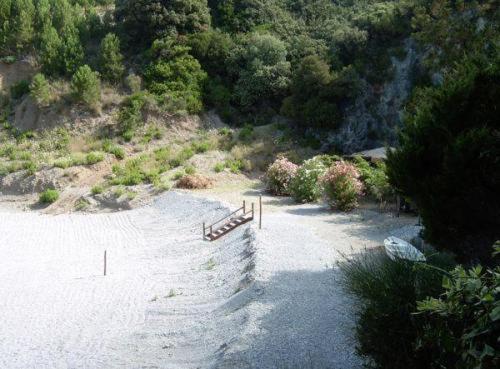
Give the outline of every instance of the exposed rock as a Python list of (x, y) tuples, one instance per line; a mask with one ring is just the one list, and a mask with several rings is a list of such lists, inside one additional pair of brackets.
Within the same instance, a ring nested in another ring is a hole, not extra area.
[(0, 91), (6, 91), (13, 85), (23, 80), (29, 80), (36, 72), (33, 60), (27, 58), (22, 60), (17, 61), (11, 64), (0, 62)]
[(367, 81), (363, 81), (361, 87), (362, 92), (355, 102), (345, 113), (346, 118), (342, 127), (336, 132), (331, 133), (328, 140), (331, 144), (345, 153), (351, 153), (357, 151), (387, 145), (394, 145), (397, 141), (397, 128), (401, 126), (403, 108), (413, 88), (412, 78), (415, 68), (421, 57), (417, 51), (413, 39), (408, 39), (403, 43), (406, 54), (405, 59), (401, 60), (391, 56), (392, 65), (394, 69), (394, 78), (383, 85), (370, 85)]
[(0, 192), (7, 194), (26, 194), (42, 192), (47, 189), (61, 189), (68, 183), (68, 179), (64, 175), (64, 170), (57, 168), (49, 168), (47, 169), (43, 169), (32, 175), (28, 175), (27, 171), (21, 171), (9, 174), (0, 179)]

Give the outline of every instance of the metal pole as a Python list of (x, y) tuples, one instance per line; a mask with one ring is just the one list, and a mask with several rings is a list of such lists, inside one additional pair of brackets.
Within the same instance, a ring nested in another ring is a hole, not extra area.
[(401, 202), (400, 196), (398, 193), (396, 201), (397, 202), (396, 207), (397, 205), (397, 212), (396, 216), (398, 217), (400, 216), (400, 212)]
[(259, 229), (262, 229), (262, 195), (260, 195), (259, 198)]
[(105, 249), (104, 254), (104, 276), (106, 276), (107, 272), (107, 252)]
[(252, 221), (254, 218), (254, 204), (252, 201), (251, 205), (252, 217)]
[(206, 233), (205, 222), (203, 222), (203, 239), (205, 239)]
[(243, 212), (245, 215), (246, 211), (246, 202), (247, 201), (243, 200)]

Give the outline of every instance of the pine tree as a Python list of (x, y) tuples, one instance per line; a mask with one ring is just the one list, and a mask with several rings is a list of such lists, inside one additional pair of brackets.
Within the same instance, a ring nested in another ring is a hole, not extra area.
[(122, 77), (124, 73), (123, 57), (120, 51), (120, 42), (117, 36), (112, 33), (108, 33), (101, 42), (99, 59), (100, 63), (101, 73), (104, 78), (112, 82), (118, 82)]
[(91, 68), (87, 65), (79, 67), (75, 74), (73, 75), (71, 83), (71, 89), (74, 96), (77, 100), (86, 104), (87, 106), (96, 110), (99, 108), (100, 96), (100, 82), (98, 73), (91, 70)]
[(60, 55), (60, 51), (62, 44), (62, 42), (55, 28), (50, 25), (46, 25), (42, 32), (40, 46), (40, 61), (42, 65), (42, 70), (47, 74), (52, 75), (60, 72), (61, 68)]
[(36, 10), (32, 0), (17, 0), (13, 2), (12, 14), (13, 26), (11, 27), (12, 35), (12, 43), (17, 50), (20, 50), (30, 45), (32, 41), (34, 33), (35, 11)]
[(84, 56), (84, 51), (80, 41), (79, 35), (77, 30), (73, 27), (69, 27), (65, 32), (62, 41), (60, 52), (60, 59), (62, 63), (61, 68), (62, 72), (68, 75), (74, 73), (83, 62)]
[(0, 0), (0, 50), (8, 48), (8, 44), (10, 32), (10, 23), (12, 4), (12, 0)]
[(43, 107), (48, 106), (52, 98), (50, 86), (48, 82), (43, 74), (39, 73), (34, 76), (32, 81), (30, 85), (30, 94), (35, 100), (38, 106)]

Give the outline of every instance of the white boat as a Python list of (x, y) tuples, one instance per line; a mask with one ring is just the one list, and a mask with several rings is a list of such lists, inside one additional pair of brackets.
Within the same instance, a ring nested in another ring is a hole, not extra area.
[(384, 244), (385, 250), (388, 256), (393, 260), (399, 259), (403, 259), (413, 261), (417, 261), (421, 262), (426, 261), (425, 255), (408, 242), (396, 237), (390, 236), (384, 240)]

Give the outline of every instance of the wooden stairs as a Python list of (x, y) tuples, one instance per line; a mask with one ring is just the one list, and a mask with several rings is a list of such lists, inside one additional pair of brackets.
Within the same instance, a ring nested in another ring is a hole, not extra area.
[(243, 206), (232, 213), (228, 215), (214, 223), (208, 226), (203, 223), (203, 240), (214, 241), (220, 238), (240, 226), (253, 220), (254, 218), (254, 206), (253, 202), (250, 211), (246, 211), (246, 205), (243, 201)]

